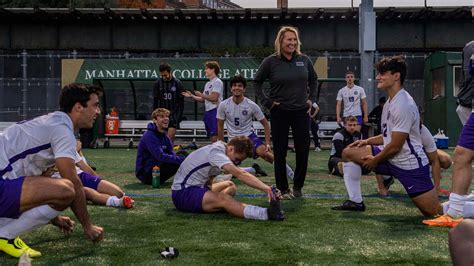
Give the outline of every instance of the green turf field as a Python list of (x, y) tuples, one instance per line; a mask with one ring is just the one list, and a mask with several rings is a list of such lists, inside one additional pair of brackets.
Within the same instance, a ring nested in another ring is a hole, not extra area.
[[(231, 217), (225, 213), (213, 214), (190, 214), (180, 213), (175, 210), (170, 197), (170, 182), (158, 190), (141, 184), (134, 176), (135, 149), (112, 149), (85, 150), (89, 163), (97, 167), (97, 172), (107, 179), (118, 184), (129, 194), (148, 194), (148, 196), (135, 196), (136, 208), (125, 210), (89, 205), (89, 209), (94, 223), (104, 227), (105, 237), (101, 243), (94, 244), (86, 240), (79, 224), (71, 237), (64, 237), (51, 224), (21, 237), (27, 244), (43, 253), (43, 257), (33, 260), (34, 265), (102, 265), (107, 264), (130, 265), (179, 264), (183, 265), (234, 264), (246, 265), (255, 264), (289, 265), (344, 264), (450, 265), (447, 238), (448, 228), (430, 228), (421, 224), (422, 216), (406, 196), (400, 184), (396, 182), (391, 190), (393, 198), (377, 198), (376, 182), (374, 177), (363, 178), (363, 191), (367, 210), (362, 213), (338, 212), (329, 210), (331, 206), (342, 202), (343, 198), (306, 198), (282, 202), (289, 219), (283, 222), (245, 220)], [(309, 167), (304, 194), (343, 195), (345, 191), (342, 178), (327, 175), (328, 150), (318, 153), (311, 151)], [(250, 197), (261, 192), (244, 186), (236, 182), (242, 195), (237, 198), (244, 202), (263, 206), (267, 206), (266, 198), (262, 196)], [(160, 258), (159, 251), (167, 246), (177, 247), (182, 254), (171, 262)], [(0, 265), (16, 265), (17, 260), (0, 253)], [(260, 165), (272, 175), (272, 165), (259, 160)], [(447, 178), (442, 181), (443, 187), (450, 188), (451, 179)], [(294, 167), (294, 153), (289, 152), (288, 160)], [(262, 180), (269, 184), (274, 182), (273, 177), (267, 177)], [(450, 176), (451, 172), (443, 172), (444, 176)], [(253, 161), (249, 160), (243, 165), (250, 165)], [(65, 214), (73, 215), (69, 209)]]

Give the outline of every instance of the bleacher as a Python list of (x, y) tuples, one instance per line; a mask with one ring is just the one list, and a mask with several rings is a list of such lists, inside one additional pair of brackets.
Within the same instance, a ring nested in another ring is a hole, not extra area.
[[(110, 147), (110, 138), (125, 138), (129, 140), (128, 148), (132, 148), (134, 145), (134, 141), (138, 141), (146, 130), (149, 120), (120, 120), (119, 134), (105, 134), (104, 148)], [(188, 138), (194, 141), (198, 138), (207, 138), (204, 123), (203, 121), (182, 121), (180, 124), (180, 129), (177, 129), (176, 138)], [(331, 139), (338, 128), (339, 130), (339, 125), (334, 121), (322, 121), (319, 126), (318, 136), (322, 139)], [(253, 127), (259, 137), (264, 137), (264, 129), (260, 122), (254, 120)], [(291, 136), (291, 130), (290, 132), (290, 138)]]

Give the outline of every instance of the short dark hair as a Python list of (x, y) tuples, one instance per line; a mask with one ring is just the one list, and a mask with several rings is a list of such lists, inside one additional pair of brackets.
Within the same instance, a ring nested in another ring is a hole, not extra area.
[(168, 63), (164, 62), (166, 63), (161, 63), (159, 66), (159, 72), (167, 71), (167, 72), (171, 73), (171, 67)]
[(248, 137), (244, 136), (239, 136), (232, 138), (228, 143), (228, 145), (233, 146), (235, 152), (241, 154), (245, 154), (247, 158), (252, 158), (253, 156), (253, 144), (251, 140)]
[(100, 97), (103, 93), (103, 88), (95, 85), (78, 83), (73, 83), (65, 86), (62, 88), (60, 96), (60, 110), (66, 113), (70, 113), (74, 105), (78, 102), (84, 107), (87, 107), (87, 103), (90, 99), (90, 94), (95, 94)]
[(218, 62), (216, 61), (208, 61), (205, 63), (205, 67), (211, 69), (213, 69), (216, 75), (218, 75), (220, 71), (220, 67)]
[(349, 75), (350, 74), (354, 75), (355, 76), (354, 72), (349, 70), (347, 72), (346, 70), (345, 76)]
[(379, 73), (383, 74), (389, 71), (393, 74), (396, 73), (400, 73), (400, 82), (402, 86), (403, 84), (406, 76), (407, 68), (406, 63), (403, 57), (404, 56), (394, 56), (392, 57), (386, 57), (384, 58), (376, 64), (376, 68)]
[(242, 75), (236, 75), (230, 79), (230, 84), (231, 88), (234, 84), (238, 83), (242, 83), (244, 88), (246, 88), (247, 81), (246, 80)]

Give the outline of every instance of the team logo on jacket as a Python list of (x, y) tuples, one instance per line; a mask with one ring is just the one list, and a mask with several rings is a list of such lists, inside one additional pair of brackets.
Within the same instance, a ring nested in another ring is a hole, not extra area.
[(172, 86), (174, 87), (171, 87), (171, 91), (175, 92), (176, 91), (176, 87)]
[(304, 62), (300, 61), (297, 61), (296, 64), (296, 66), (304, 66)]
[(248, 111), (247, 110), (243, 110), (242, 113), (242, 115), (246, 116), (247, 114), (248, 116)]
[(165, 150), (167, 149), (167, 146), (166, 145), (162, 145), (162, 149)]

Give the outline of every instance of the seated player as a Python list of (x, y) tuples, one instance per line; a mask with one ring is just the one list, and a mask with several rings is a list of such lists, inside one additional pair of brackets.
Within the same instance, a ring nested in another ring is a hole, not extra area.
[[(394, 176), (401, 182), (412, 201), (424, 216), (434, 216), (440, 214), (442, 210), (437, 194), (430, 177), (429, 161), (423, 149), (420, 131), (420, 119), (418, 109), (412, 97), (402, 87), (406, 73), (406, 64), (402, 57), (395, 56), (382, 59), (377, 65), (377, 83), (378, 88), (386, 91), (389, 97), (388, 101), (384, 106), (382, 116), (382, 134), (368, 139), (355, 142), (343, 151), (343, 157), (345, 161), (343, 165), (344, 179), (349, 198), (342, 205), (334, 206), (332, 210), (341, 210), (364, 211), (365, 207), (362, 197), (360, 181), (361, 177), (361, 165), (375, 171), (378, 174)], [(383, 144), (382, 149), (377, 146)]]
[[(253, 142), (253, 151), (254, 159), (260, 157), (269, 163), (273, 163), (274, 157), (271, 151), (270, 138), (270, 128), (268, 122), (260, 108), (256, 103), (244, 96), (247, 82), (245, 78), (239, 75), (233, 77), (230, 81), (232, 96), (220, 103), (217, 112), (218, 134), (218, 140), (224, 141), (224, 122), (226, 126), (229, 140), (237, 136), (247, 136)], [(265, 142), (264, 144), (255, 133), (253, 126), (253, 120), (254, 118), (262, 124), (265, 134)], [(256, 164), (251, 165), (256, 171), (256, 173), (264, 176), (268, 175)], [(287, 174), (291, 179), (294, 175), (292, 170), (287, 164)], [(251, 171), (251, 169), (246, 169)]]
[[(94, 204), (112, 207), (119, 207), (128, 209), (133, 208), (134, 200), (130, 197), (125, 195), (122, 189), (115, 184), (106, 180), (104, 180), (90, 167), (82, 153), (82, 145), (80, 141), (76, 141), (77, 158), (76, 161), (76, 171), (84, 187), (86, 199), (94, 203)], [(62, 177), (55, 167), (52, 177), (58, 178)], [(43, 174), (47, 176), (47, 173)]]
[[(172, 187), (172, 199), (175, 206), (179, 211), (195, 213), (211, 213), (224, 210), (233, 216), (241, 218), (263, 220), (282, 220), (286, 217), (281, 209), (280, 197), (279, 193), (275, 193), (271, 188), (249, 173), (237, 167), (245, 159), (252, 156), (253, 145), (249, 138), (244, 136), (240, 136), (232, 139), (226, 144), (220, 141), (214, 143), (203, 147), (190, 154), (183, 162), (175, 175)], [(247, 185), (254, 188), (262, 191), (268, 194), (270, 201), (270, 207), (266, 208), (245, 204), (238, 201), (233, 198), (236, 192), (236, 187), (232, 181), (226, 181), (217, 183), (213, 183), (210, 176), (216, 176), (210, 172), (218, 172), (219, 169), (224, 170), (231, 174)]]
[(152, 169), (155, 165), (160, 167), (160, 184), (162, 184), (176, 173), (180, 165), (184, 161), (184, 156), (178, 155), (174, 152), (172, 143), (166, 133), (166, 129), (168, 126), (170, 113), (167, 109), (159, 108), (153, 111), (152, 116), (153, 122), (148, 124), (147, 130), (142, 137), (139, 143), (137, 153), (135, 175), (143, 184), (152, 185)]
[[(361, 134), (358, 130), (357, 132), (358, 124), (358, 119), (353, 116), (349, 116), (345, 118), (344, 127), (335, 133), (332, 140), (332, 147), (330, 152), (330, 156), (328, 161), (328, 165), (329, 173), (333, 175), (343, 176), (342, 167), (342, 153), (344, 149), (354, 142), (363, 138)], [(370, 172), (370, 170), (364, 169), (363, 168), (364, 174)]]

